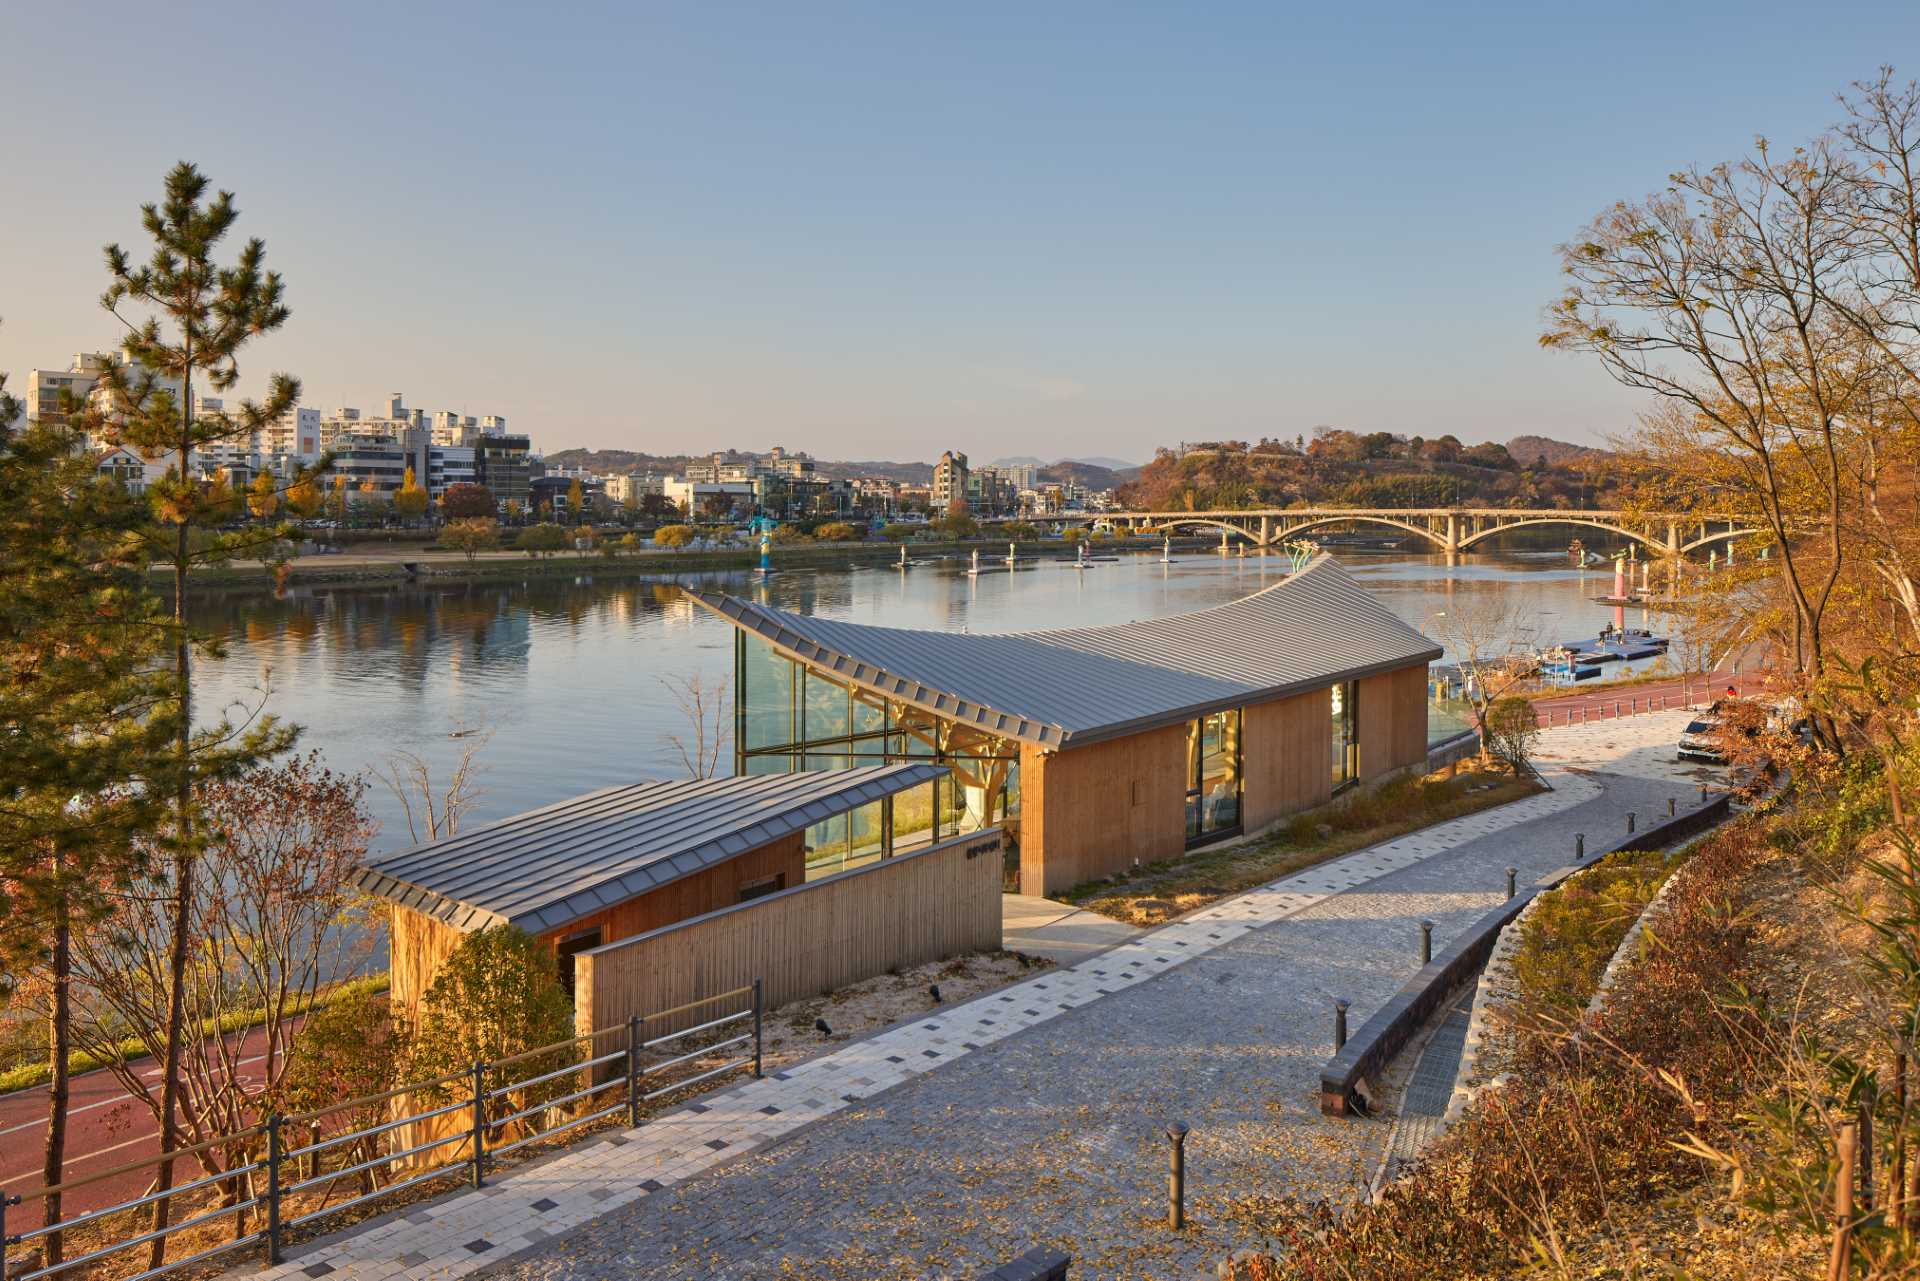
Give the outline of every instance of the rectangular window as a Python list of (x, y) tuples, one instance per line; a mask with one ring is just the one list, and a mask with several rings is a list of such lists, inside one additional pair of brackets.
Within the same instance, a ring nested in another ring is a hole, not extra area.
[(784, 888), (784, 872), (746, 883), (739, 888), (739, 902), (746, 902), (775, 893)]
[(1238, 708), (1203, 716), (1189, 724), (1187, 812), (1187, 842), (1192, 846), (1240, 832), (1243, 783), (1240, 738), (1242, 714)]
[(1331, 687), (1332, 740), (1332, 782), (1335, 790), (1357, 781), (1359, 773), (1359, 747), (1357, 731), (1357, 681), (1349, 681)]

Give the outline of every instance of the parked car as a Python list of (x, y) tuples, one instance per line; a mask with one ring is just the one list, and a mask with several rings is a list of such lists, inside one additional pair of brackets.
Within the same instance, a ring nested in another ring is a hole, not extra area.
[[(1735, 717), (1736, 705), (1744, 700), (1721, 698), (1687, 724), (1679, 740), (1677, 756), (1681, 760), (1720, 765), (1728, 763), (1721, 744), (1727, 722)], [(1766, 708), (1764, 731), (1768, 736), (1790, 736), (1803, 740), (1810, 729), (1797, 701), (1792, 699)], [(1740, 730), (1747, 738), (1758, 738), (1763, 731), (1747, 717)]]

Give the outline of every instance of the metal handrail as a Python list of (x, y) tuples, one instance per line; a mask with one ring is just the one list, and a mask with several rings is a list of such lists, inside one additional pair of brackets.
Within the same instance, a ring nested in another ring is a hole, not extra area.
[[(626, 1022), (428, 1080), (294, 1114), (272, 1116), (264, 1124), (21, 1194), (0, 1194), (0, 1281), (35, 1281), (250, 1210), (264, 1209), (262, 1227), (208, 1249), (140, 1272), (126, 1281), (144, 1281), (246, 1246), (265, 1243), (270, 1262), (278, 1262), (284, 1231), (450, 1175), (469, 1174), (479, 1187), (487, 1160), (625, 1111), (639, 1125), (640, 1105), (746, 1066), (759, 1077), (762, 1051), (762, 984), (754, 983), (667, 1009), (630, 1018)], [(233, 1168), (16, 1234), (6, 1233), (7, 1208), (214, 1149), (252, 1143), (265, 1136), (267, 1155)], [(264, 1175), (265, 1191), (30, 1272), (14, 1273), (7, 1268), (6, 1249), (241, 1178), (257, 1189)], [(331, 1205), (327, 1203), (287, 1221), (280, 1217), (284, 1198), (454, 1144), (468, 1144), (471, 1150), (436, 1168)], [(469, 1086), (452, 1102), (322, 1138), (291, 1149), (281, 1147), (281, 1135), (289, 1124), (311, 1124), (322, 1117), (464, 1082)], [(317, 1171), (320, 1152), (388, 1134), (418, 1123), (471, 1111), (472, 1127), (333, 1170)], [(484, 1117), (486, 1102), (557, 1079), (618, 1063), (625, 1069), (608, 1079), (493, 1119)], [(488, 1072), (621, 1034), (626, 1040), (619, 1048), (515, 1082), (487, 1088)], [(485, 1132), (556, 1108), (567, 1108), (623, 1086), (625, 1098), (489, 1149)], [(646, 1023), (750, 995), (749, 1008), (648, 1040), (639, 1031)], [(644, 1051), (750, 1018), (752, 1030), (643, 1067), (638, 1058)], [(751, 1042), (752, 1052), (644, 1094), (640, 1085), (656, 1073)], [(289, 1158), (309, 1158), (313, 1174), (283, 1184), (280, 1169)]]
[(678, 1032), (666, 1034), (641, 1043), (640, 1049), (650, 1049), (665, 1042), (678, 1039), (751, 1016), (752, 1011), (748, 1010), (725, 1016)]

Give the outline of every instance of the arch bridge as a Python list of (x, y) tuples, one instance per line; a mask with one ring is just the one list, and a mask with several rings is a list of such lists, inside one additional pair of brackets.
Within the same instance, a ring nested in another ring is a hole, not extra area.
[(1375, 509), (1318, 507), (1314, 508), (1227, 510), (1183, 512), (1123, 511), (1054, 513), (1041, 520), (1060, 528), (1076, 523), (1116, 532), (1144, 534), (1211, 528), (1221, 530), (1224, 538), (1242, 538), (1261, 548), (1273, 547), (1333, 526), (1373, 526), (1420, 538), (1440, 552), (1459, 553), (1515, 529), (1553, 525), (1591, 529), (1633, 542), (1662, 557), (1682, 555), (1763, 532), (1732, 520), (1689, 513), (1629, 514), (1618, 510), (1473, 508)]

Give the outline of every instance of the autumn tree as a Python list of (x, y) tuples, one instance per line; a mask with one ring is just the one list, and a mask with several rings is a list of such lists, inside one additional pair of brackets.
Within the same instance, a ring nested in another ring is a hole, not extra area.
[(453, 520), (443, 527), (439, 536), (440, 545), (463, 552), (471, 564), (480, 552), (498, 549), (500, 541), (498, 523), (491, 517), (481, 518), (466, 518)]
[(654, 531), (653, 540), (656, 545), (669, 548), (679, 548), (689, 545), (696, 537), (696, 531), (692, 526), (681, 524), (672, 524), (659, 527)]
[(498, 514), (493, 494), (483, 485), (467, 483), (451, 485), (443, 493), (440, 504), (442, 516), (450, 520), (469, 518), (491, 518)]
[(281, 499), (274, 476), (269, 471), (261, 470), (247, 487), (246, 505), (249, 512), (256, 521), (266, 521), (279, 510)]
[(417, 520), (426, 513), (429, 505), (429, 497), (425, 488), (417, 482), (413, 468), (410, 464), (405, 470), (400, 487), (392, 497), (392, 505), (396, 514), (408, 521)]
[[(310, 754), (197, 783), (197, 813), (205, 836), (183, 892), (177, 861), (156, 857), (152, 871), (121, 894), (111, 925), (76, 936), (76, 980), (87, 998), (76, 1010), (75, 1039), (113, 1074), (129, 1097), (164, 1124), (163, 1104), (145, 1083), (145, 1059), (164, 1055), (177, 1008), (192, 1031), (181, 1054), (177, 1125), (197, 1144), (240, 1133), (256, 1122), (283, 1073), (302, 1017), (327, 981), (356, 969), (355, 948), (368, 948), (374, 922), (355, 915), (363, 901), (351, 878), (365, 858), (373, 825), (364, 805), (365, 780), (335, 773)], [(192, 949), (177, 999), (171, 961), (176, 904), (184, 897)], [(217, 1174), (249, 1159), (243, 1141), (202, 1151), (195, 1158), (207, 1174)], [(257, 1022), (262, 1039), (258, 1066), (241, 1064), (252, 1049), (238, 1038), (203, 1034), (241, 1020)]]
[(311, 519), (320, 513), (323, 501), (323, 496), (312, 474), (302, 469), (283, 496), (289, 513), (300, 519)]
[[(188, 962), (195, 870), (206, 836), (198, 817), (202, 784), (235, 776), (291, 744), (293, 733), (265, 714), (240, 727), (195, 709), (193, 656), (215, 648), (188, 627), (188, 578), (195, 565), (232, 558), (257, 538), (278, 536), (278, 530), (239, 535), (220, 533), (231, 499), (193, 473), (195, 452), (262, 433), (297, 404), (300, 384), (286, 373), (271, 375), (264, 399), (242, 398), (233, 409), (209, 410), (194, 402), (200, 387), (228, 393), (240, 382), (239, 356), (254, 339), (282, 328), (289, 315), (282, 279), (265, 266), (265, 242), (251, 238), (228, 265), (215, 257), (240, 216), (230, 191), (207, 199), (208, 179), (184, 161), (168, 172), (161, 201), (143, 206), (142, 221), (153, 251), (140, 266), (116, 243), (104, 250), (109, 283), (101, 305), (124, 324), (127, 363), (112, 366), (100, 382), (112, 438), (172, 456), (168, 474), (150, 488), (156, 527), (149, 549), (171, 572), (174, 751), (169, 770), (149, 783), (172, 801), (171, 822), (162, 843), (171, 867), (163, 1034), (154, 1049), (160, 1065), (158, 1117), (163, 1155), (178, 1147)], [(153, 1229), (167, 1224), (169, 1198), (154, 1201)], [(173, 1162), (159, 1166), (156, 1191), (172, 1187)], [(164, 1258), (163, 1236), (152, 1243), (150, 1267)]]
[(578, 519), (585, 508), (585, 502), (583, 485), (581, 479), (577, 476), (571, 479), (568, 489), (567, 504), (569, 513)]

